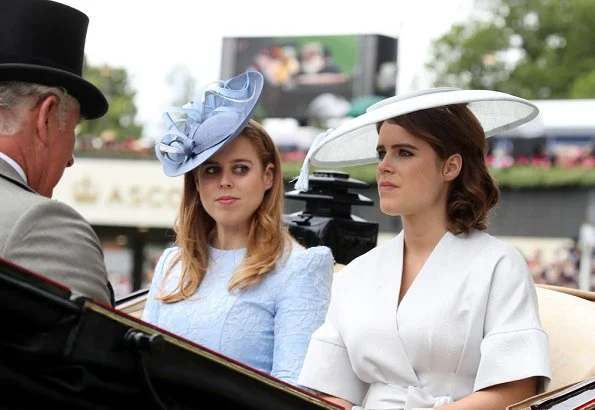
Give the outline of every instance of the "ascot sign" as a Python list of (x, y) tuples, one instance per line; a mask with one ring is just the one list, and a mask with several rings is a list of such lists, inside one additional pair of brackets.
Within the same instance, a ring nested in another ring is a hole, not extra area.
[(71, 206), (79, 212), (93, 225), (169, 228), (173, 225), (182, 194), (183, 177), (168, 177), (163, 174), (160, 162), (153, 160), (137, 160), (94, 158), (77, 158), (73, 167), (67, 168), (62, 179), (54, 191), (53, 198)]

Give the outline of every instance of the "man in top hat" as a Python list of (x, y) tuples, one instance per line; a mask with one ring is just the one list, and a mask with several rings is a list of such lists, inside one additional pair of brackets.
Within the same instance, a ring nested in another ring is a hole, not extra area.
[(83, 119), (95, 119), (104, 115), (108, 108), (107, 99), (94, 85), (82, 78), (85, 39), (89, 18), (77, 9), (49, 0), (1, 0), (0, 5), (0, 196), (2, 203), (0, 210), (0, 257), (70, 288), (74, 296), (84, 296), (109, 305), (114, 305), (113, 291), (108, 279), (101, 246), (97, 235), (87, 221), (71, 207), (51, 198), (53, 190), (61, 178), (66, 167), (72, 167), (76, 125)]

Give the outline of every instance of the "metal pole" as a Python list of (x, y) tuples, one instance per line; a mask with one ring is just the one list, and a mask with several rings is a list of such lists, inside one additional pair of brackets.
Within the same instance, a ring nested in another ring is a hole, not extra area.
[(590, 222), (586, 222), (581, 225), (579, 236), (579, 245), (581, 250), (580, 267), (578, 284), (578, 288), (582, 290), (590, 291), (591, 284), (592, 258), (593, 248), (595, 244), (595, 229)]

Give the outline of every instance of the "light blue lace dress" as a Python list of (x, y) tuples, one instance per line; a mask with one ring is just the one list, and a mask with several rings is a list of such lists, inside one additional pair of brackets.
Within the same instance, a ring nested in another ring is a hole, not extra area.
[(247, 290), (229, 292), (227, 288), (232, 273), (242, 260), (246, 249), (230, 250), (210, 249), (211, 262), (204, 280), (191, 298), (172, 304), (166, 304), (153, 298), (163, 289), (169, 291), (175, 287), (181, 274), (181, 263), (177, 264), (163, 284), (162, 277), (170, 262), (178, 251), (176, 247), (165, 249), (158, 262), (143, 314), (143, 320), (195, 343), (294, 385), (297, 381), (312, 333), (323, 323), (329, 302), (334, 263), (331, 250), (323, 245), (306, 249), (294, 244), (292, 252), (284, 265), (269, 273), (261, 283)]

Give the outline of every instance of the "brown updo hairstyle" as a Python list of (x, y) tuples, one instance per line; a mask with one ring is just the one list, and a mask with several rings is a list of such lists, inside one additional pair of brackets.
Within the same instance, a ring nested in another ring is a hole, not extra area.
[[(441, 160), (445, 160), (450, 156), (457, 153), (462, 156), (462, 168), (460, 174), (451, 184), (447, 204), (447, 215), (449, 223), (449, 231), (455, 234), (468, 233), (471, 229), (486, 230), (488, 225), (488, 213), (497, 204), (500, 194), (498, 187), (488, 170), (485, 158), (488, 146), (483, 128), (473, 113), (463, 103), (416, 111), (386, 120), (390, 123), (399, 125), (412, 134), (427, 142), (434, 150)], [(382, 122), (377, 124), (377, 130), (381, 128)]]

